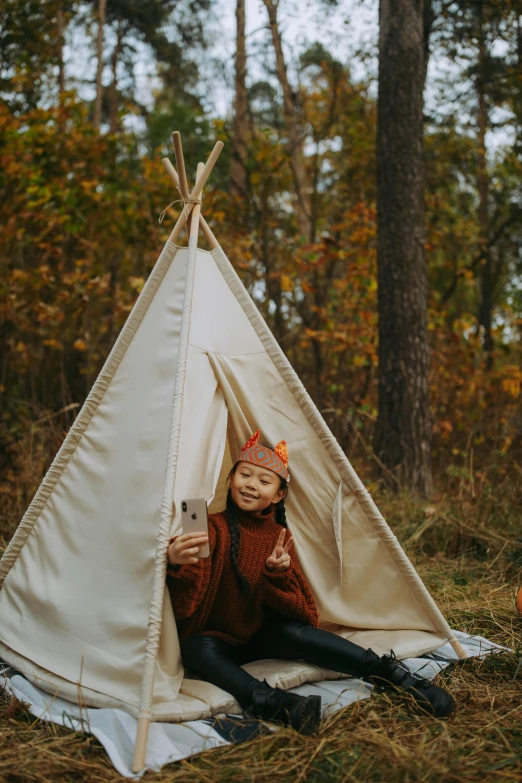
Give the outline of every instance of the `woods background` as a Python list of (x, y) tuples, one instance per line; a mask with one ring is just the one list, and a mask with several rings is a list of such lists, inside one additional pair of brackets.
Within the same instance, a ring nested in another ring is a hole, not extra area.
[[(281, 21), (285, 1), (262, 0), (265, 29), (252, 52), (245, 32), (245, 0), (237, 0), (235, 63), (220, 63), (219, 43), (207, 33), (224, 0), (45, 0), (3, 0), (0, 33), (0, 477), (1, 535), (6, 543), (80, 407), (167, 238), (179, 208), (160, 159), (171, 154), (170, 131), (181, 130), (188, 166), (205, 159), (216, 138), (227, 143), (203, 200), (208, 221), (336, 437), (371, 489), (383, 482), (424, 495), (447, 492), (471, 502), (501, 485), (513, 501), (520, 496), (522, 434), (520, 341), (522, 306), (522, 4), (475, 0), (381, 3), (380, 39), (349, 53), (320, 43), (286, 46)], [(136, 52), (140, 50), (154, 72), (152, 97), (144, 103), (136, 86)], [(212, 83), (225, 91), (223, 65), (233, 74), (228, 111), (217, 112), (211, 101)], [(314, 0), (318, 18), (327, 26), (335, 1)], [(80, 40), (93, 59), (83, 67), (75, 48)], [(372, 65), (378, 50), (380, 73)], [(421, 99), (429, 91), (429, 108)]]

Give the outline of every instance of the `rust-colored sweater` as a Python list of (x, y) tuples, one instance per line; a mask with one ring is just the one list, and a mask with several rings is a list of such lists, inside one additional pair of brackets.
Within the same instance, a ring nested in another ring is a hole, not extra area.
[(267, 570), (265, 563), (272, 552), (282, 528), (271, 518), (258, 518), (244, 514), (239, 519), (241, 533), (238, 566), (252, 588), (247, 594), (241, 593), (230, 555), (230, 536), (225, 512), (209, 515), (209, 535), (210, 557), (200, 559), (197, 563), (167, 568), (167, 582), (181, 639), (199, 633), (216, 636), (232, 644), (245, 644), (260, 628), (268, 611), (284, 617), (317, 626), (318, 618), (315, 603), (309, 586), (301, 571), (294, 549), (290, 551), (291, 565), (286, 572), (274, 573)]

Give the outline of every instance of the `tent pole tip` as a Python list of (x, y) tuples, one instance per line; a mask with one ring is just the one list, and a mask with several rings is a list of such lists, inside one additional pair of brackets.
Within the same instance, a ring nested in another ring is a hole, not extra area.
[(145, 759), (150, 722), (150, 718), (146, 717), (138, 717), (136, 740), (132, 765), (132, 772), (137, 773), (141, 772), (145, 765)]

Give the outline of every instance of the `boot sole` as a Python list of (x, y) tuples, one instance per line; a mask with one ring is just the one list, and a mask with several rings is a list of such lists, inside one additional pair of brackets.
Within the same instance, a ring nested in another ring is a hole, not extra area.
[(422, 691), (418, 690), (413, 686), (405, 690), (405, 693), (411, 695), (418, 709), (432, 717), (441, 718), (449, 717), (456, 710), (456, 703), (452, 696), (448, 692), (441, 689), (448, 697), (445, 704), (439, 705), (437, 709), (427, 696)]
[(405, 688), (388, 683), (384, 686), (381, 682), (377, 687), (383, 691), (393, 692), (397, 696), (407, 700), (411, 705), (424, 714), (436, 718), (444, 718), (448, 717), (456, 711), (456, 703), (453, 697), (446, 690), (440, 689), (449, 696), (444, 705), (440, 706), (436, 709), (431, 701), (425, 693), (413, 686)]
[(310, 696), (304, 698), (297, 715), (293, 716), (291, 724), (293, 729), (306, 736), (310, 736), (316, 731), (321, 719), (321, 696)]
[(412, 683), (406, 687), (392, 682), (379, 677), (374, 677), (371, 683), (384, 690), (392, 690), (398, 695), (408, 696), (413, 702), (415, 707), (425, 714), (431, 717), (440, 718), (449, 717), (456, 710), (456, 702), (449, 692), (434, 683), (425, 680), (425, 687), (428, 686), (428, 690), (433, 688), (432, 695), (433, 702), (441, 701), (437, 693), (439, 691), (445, 694), (445, 704), (441, 705), (436, 709), (428, 694), (424, 692), (420, 683)]

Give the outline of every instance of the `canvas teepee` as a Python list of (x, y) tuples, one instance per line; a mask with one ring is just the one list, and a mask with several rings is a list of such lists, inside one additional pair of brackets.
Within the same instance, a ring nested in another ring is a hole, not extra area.
[[(187, 203), (93, 388), (0, 562), (0, 656), (45, 690), (92, 705), (119, 707), (139, 717), (135, 769), (142, 769), (149, 720), (189, 720), (230, 708), (230, 696), (206, 682), (184, 679), (175, 622), (165, 585), (167, 541), (180, 525), (180, 500), (187, 497), (207, 497), (212, 512), (224, 508), (224, 479), (248, 436), (259, 427), (266, 443), (287, 440), (291, 462), (291, 488), (286, 511), (301, 565), (315, 596), (322, 626), (382, 653), (393, 648), (399, 657), (431, 651), (448, 640), (462, 658), (464, 651), (320, 415), (200, 213), (200, 193), (223, 145), (217, 143), (205, 166), (200, 163), (195, 188), (189, 197), (179, 136), (174, 135), (179, 179), (168, 159), (164, 165)], [(287, 687), (328, 674), (298, 663), (267, 662), (251, 664), (251, 670)], [(189, 248), (178, 247), (175, 242), (190, 215)], [(197, 248), (198, 227), (202, 228), (212, 248), (211, 253)]]

